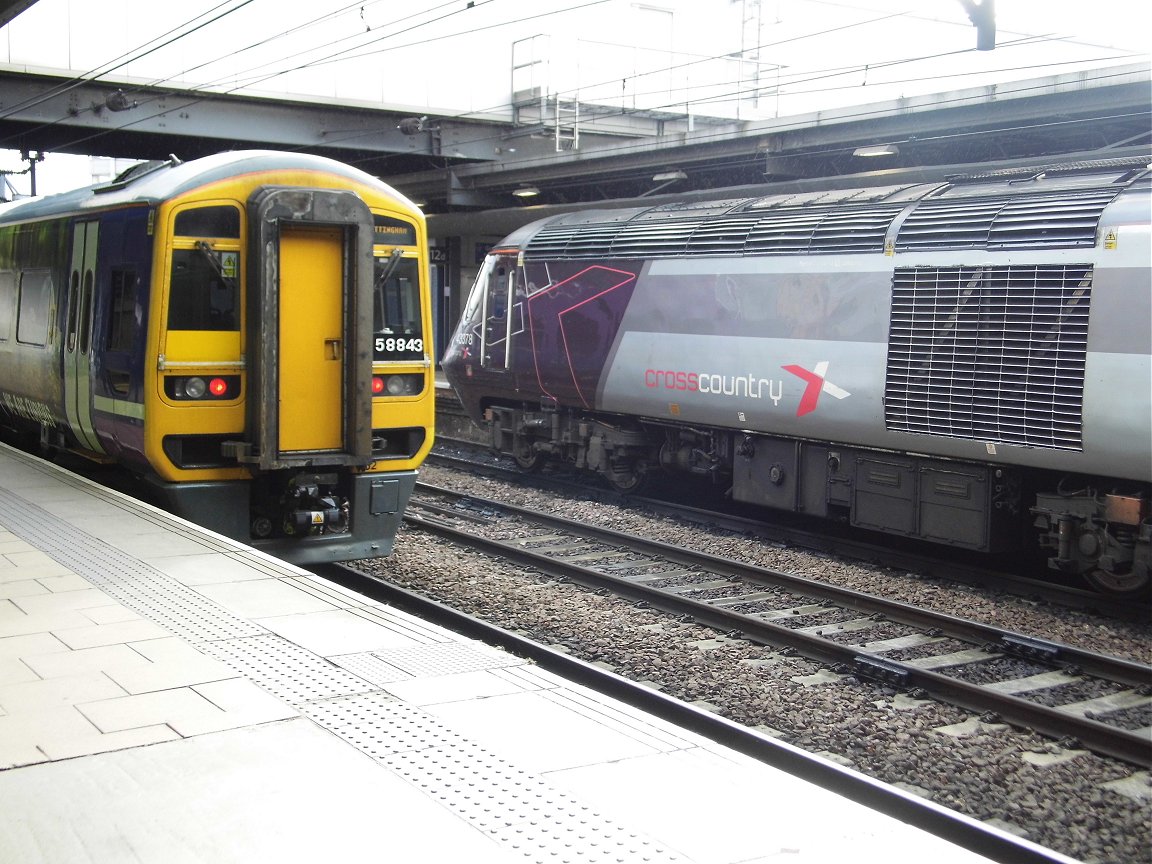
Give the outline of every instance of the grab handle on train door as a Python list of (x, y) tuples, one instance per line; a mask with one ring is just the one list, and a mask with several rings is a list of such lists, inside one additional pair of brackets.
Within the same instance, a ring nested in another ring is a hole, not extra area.
[(326, 358), (330, 360), (340, 360), (341, 348), (341, 339), (337, 338), (325, 339)]

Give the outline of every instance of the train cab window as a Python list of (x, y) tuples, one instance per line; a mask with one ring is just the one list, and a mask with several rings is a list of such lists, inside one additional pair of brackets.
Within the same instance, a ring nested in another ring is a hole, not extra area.
[(7, 341), (10, 337), (11, 326), (13, 319), (16, 300), (15, 281), (15, 274), (8, 272), (0, 273), (0, 342)]
[(17, 341), (25, 344), (38, 345), (46, 345), (49, 327), (52, 290), (51, 270), (46, 269), (25, 271), (21, 274), (17, 320)]
[(423, 360), (425, 356), (422, 326), (418, 263), (416, 258), (376, 258), (373, 309), (374, 347), (373, 356), (377, 361)]
[(493, 319), (504, 321), (507, 313), (507, 305), (506, 276), (507, 272), (505, 267), (499, 266), (493, 272), (490, 283), (490, 295), (489, 316)]
[(240, 238), (240, 218), (238, 209), (230, 205), (219, 205), (190, 208), (176, 214), (174, 229), (174, 235), (189, 237)]
[(235, 331), (240, 326), (238, 281), (239, 252), (216, 251), (206, 243), (199, 242), (193, 249), (173, 249), (168, 316), (168, 329), (174, 330)]

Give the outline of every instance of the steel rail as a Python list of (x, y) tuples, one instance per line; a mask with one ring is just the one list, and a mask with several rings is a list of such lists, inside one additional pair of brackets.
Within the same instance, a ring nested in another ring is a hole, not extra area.
[[(1058, 739), (1073, 738), (1090, 750), (1146, 768), (1152, 768), (1152, 745), (1140, 734), (905, 663), (898, 662), (810, 633), (806, 633), (677, 594), (666, 592), (615, 575), (532, 551), (517, 544), (475, 536), (437, 519), (424, 519), (409, 511), (404, 520), (457, 542), (525, 564), (555, 578), (569, 579), (591, 587), (605, 588), (636, 603), (644, 603), (673, 615), (688, 616), (715, 629), (775, 647), (793, 649), (803, 655), (897, 687), (924, 690), (939, 699), (977, 713), (994, 713), (1005, 721)], [(893, 621), (919, 627), (932, 627), (964, 641), (975, 641), (968, 633), (978, 633), (977, 643), (996, 643), (996, 650), (1046, 661), (1058, 667), (1076, 666), (1120, 683), (1140, 686), (1152, 679), (1152, 670), (1135, 663), (1033, 639), (953, 617), (701, 553), (495, 502), (485, 502), (485, 506), (504, 509), (536, 523), (653, 554), (672, 562), (699, 568), (713, 573), (787, 587), (791, 591), (851, 608), (881, 614)]]
[[(478, 462), (453, 455), (433, 452), (428, 458), (429, 462), (552, 489), (581, 490), (596, 500), (610, 500), (628, 506), (642, 506), (658, 514), (734, 531), (753, 533), (771, 541), (790, 543), (802, 548), (895, 568), (917, 574), (995, 589), (1007, 590), (1017, 595), (1033, 597), (1072, 608), (1093, 610), (1123, 620), (1146, 620), (1152, 609), (1147, 602), (1136, 598), (1121, 598), (1041, 579), (942, 558), (941, 554), (896, 548), (891, 544), (905, 538), (889, 537), (887, 545), (860, 538), (837, 536), (805, 527), (753, 518), (722, 511), (699, 508), (669, 500), (611, 492), (605, 489), (592, 489), (563, 480), (487, 462)], [(459, 445), (480, 449), (476, 443), (459, 441)], [(795, 514), (785, 513), (785, 520), (793, 519)]]
[[(890, 620), (933, 629), (960, 640), (991, 646), (1016, 656), (1031, 656), (1051, 662), (1077, 666), (1086, 673), (1136, 687), (1152, 684), (1152, 667), (1142, 664), (1024, 635), (939, 612), (786, 573), (595, 525), (570, 519), (421, 482), (417, 488), (460, 500), (471, 500), (488, 509), (499, 510), (589, 539), (623, 545), (632, 550), (662, 558), (684, 565), (777, 587), (872, 614), (881, 614)], [(436, 508), (445, 516), (469, 517), (459, 509)], [(429, 506), (417, 499), (416, 505)]]
[(594, 665), (484, 621), (374, 576), (347, 566), (331, 564), (317, 568), (319, 574), (422, 618), (536, 662), (541, 668), (665, 720), (782, 771), (913, 826), (1001, 864), (1078, 864), (1074, 859), (926, 799), (820, 757)]

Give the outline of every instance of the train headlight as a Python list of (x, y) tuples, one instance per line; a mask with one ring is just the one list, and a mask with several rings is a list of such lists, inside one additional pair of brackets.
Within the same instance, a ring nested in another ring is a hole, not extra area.
[(372, 376), (372, 392), (374, 396), (388, 396), (395, 397), (414, 396), (422, 392), (424, 385), (424, 374), (392, 374)]
[(186, 397), (192, 399), (201, 399), (207, 391), (207, 385), (203, 378), (196, 377), (191, 377), (185, 380), (183, 389)]
[(240, 376), (228, 375), (210, 377), (170, 375), (164, 378), (165, 393), (170, 399), (178, 401), (225, 401), (237, 399), (240, 395)]

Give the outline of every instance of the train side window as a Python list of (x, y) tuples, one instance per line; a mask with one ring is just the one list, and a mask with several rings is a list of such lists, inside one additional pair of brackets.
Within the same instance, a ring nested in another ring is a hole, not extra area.
[(42, 346), (46, 344), (49, 326), (52, 291), (51, 271), (47, 269), (23, 271), (21, 275), (17, 316), (17, 341), (26, 344)]
[(423, 360), (425, 355), (422, 326), (422, 311), (417, 258), (402, 258), (395, 262), (387, 258), (376, 258), (376, 272), (373, 306), (374, 360)]
[(135, 331), (135, 292), (137, 280), (135, 270), (113, 268), (111, 275), (111, 303), (107, 349), (113, 352), (129, 352), (132, 347), (132, 338)]
[(81, 300), (81, 306), (78, 319), (79, 339), (78, 352), (82, 355), (87, 355), (89, 351), (92, 323), (93, 274), (91, 270), (85, 270)]
[(76, 334), (78, 313), (77, 308), (79, 289), (79, 274), (74, 270), (71, 274), (67, 308), (68, 312), (66, 338), (66, 348), (69, 353), (74, 352), (76, 345)]
[(239, 329), (239, 291), (236, 276), (238, 270), (239, 254), (235, 252), (218, 252), (202, 241), (193, 249), (173, 249), (168, 316), (168, 329), (175, 330), (234, 331)]
[(9, 272), (0, 273), (0, 342), (9, 341), (16, 300), (15, 279), (14, 274)]

